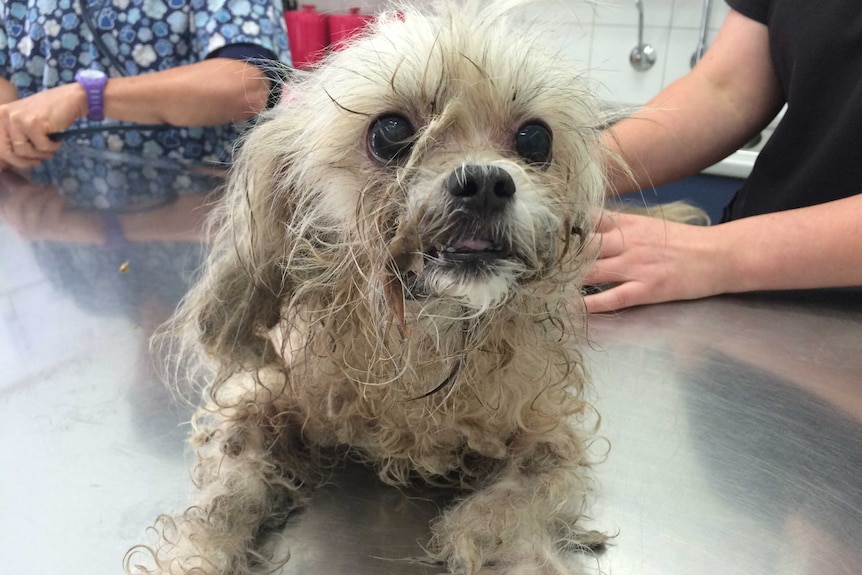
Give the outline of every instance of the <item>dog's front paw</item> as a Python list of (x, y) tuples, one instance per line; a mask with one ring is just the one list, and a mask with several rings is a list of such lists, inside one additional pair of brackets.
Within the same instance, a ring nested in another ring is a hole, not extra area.
[(447, 564), (453, 575), (572, 575), (583, 572), (578, 555), (571, 551), (600, 547), (607, 538), (602, 533), (582, 530), (576, 523), (580, 513), (564, 504), (554, 504), (537, 496), (537, 479), (521, 475), (500, 480), (489, 487), (468, 497), (449, 510), (433, 524), (434, 559)]

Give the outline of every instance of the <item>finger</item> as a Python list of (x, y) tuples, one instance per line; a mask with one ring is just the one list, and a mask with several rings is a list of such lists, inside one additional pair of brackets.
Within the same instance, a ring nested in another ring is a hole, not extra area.
[(9, 123), (8, 118), (4, 116), (0, 127), (0, 160), (8, 166), (10, 166), (21, 169), (32, 167), (28, 164), (32, 161), (18, 155), (17, 149), (27, 142), (27, 138), (18, 132), (13, 132), (11, 125)]
[(600, 259), (595, 261), (587, 273), (583, 283), (592, 285), (614, 284), (631, 280), (632, 279), (629, 275), (624, 273), (619, 258), (610, 258), (606, 259)]
[(12, 153), (16, 155), (21, 157), (25, 157), (30, 150), (31, 146), (29, 140), (20, 136), (17, 139), (13, 137), (10, 142)]
[(40, 159), (31, 158), (19, 155), (12, 149), (11, 143), (6, 145), (5, 150), (0, 155), (0, 159), (7, 164), (18, 169), (26, 169), (34, 167), (40, 163)]
[(44, 159), (52, 157), (62, 144), (59, 142), (52, 141), (48, 136), (49, 130), (30, 130), (28, 133), (29, 140), (34, 149), (40, 153)]
[(47, 150), (40, 149), (38, 145), (31, 140), (16, 140), (12, 142), (14, 152), (21, 157), (44, 160), (53, 157), (54, 151), (53, 149)]
[(618, 227), (617, 221), (620, 214), (605, 209), (597, 219), (595, 225), (595, 233), (606, 233)]
[(14, 139), (11, 141), (13, 153), (22, 158), (42, 160), (50, 158), (53, 154), (53, 152), (46, 153), (38, 150), (32, 142), (28, 139), (24, 138), (25, 139)]
[(598, 247), (598, 258), (602, 259), (614, 257), (618, 256), (623, 253), (625, 247), (625, 243), (623, 235), (619, 229), (615, 229), (611, 231), (595, 235), (594, 241)]
[(584, 301), (588, 313), (605, 313), (619, 310), (638, 305), (649, 303), (644, 296), (643, 291), (637, 283), (633, 282), (626, 282), (600, 292), (585, 296)]

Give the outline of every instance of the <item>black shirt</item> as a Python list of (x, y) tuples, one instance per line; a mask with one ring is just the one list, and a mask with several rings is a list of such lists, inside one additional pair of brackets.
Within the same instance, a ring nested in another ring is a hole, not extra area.
[(862, 1), (852, 0), (727, 0), (731, 8), (750, 18), (767, 25), (772, 61), (780, 81), (787, 107), (785, 115), (760, 153), (750, 176), (725, 210), (725, 220), (814, 205), (862, 193)]

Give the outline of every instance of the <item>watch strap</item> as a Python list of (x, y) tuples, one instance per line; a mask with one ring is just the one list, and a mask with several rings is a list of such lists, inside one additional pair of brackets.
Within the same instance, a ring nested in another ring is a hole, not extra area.
[(107, 76), (95, 77), (88, 76), (86, 73), (78, 72), (75, 77), (76, 81), (84, 88), (86, 94), (88, 109), (88, 114), (87, 116), (90, 121), (99, 122), (105, 120), (104, 109), (104, 91), (107, 80)]

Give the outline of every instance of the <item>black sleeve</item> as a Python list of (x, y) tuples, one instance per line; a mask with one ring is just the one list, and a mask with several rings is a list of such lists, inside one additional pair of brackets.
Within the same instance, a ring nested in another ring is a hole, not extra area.
[(253, 63), (262, 62), (275, 62), (279, 60), (273, 52), (259, 45), (250, 43), (238, 43), (226, 45), (208, 54), (206, 58), (221, 57), (242, 60), (247, 60)]
[(258, 45), (249, 43), (239, 43), (227, 45), (210, 53), (207, 58), (221, 57), (242, 60), (259, 67), (267, 76), (270, 81), (270, 88), (266, 108), (273, 108), (280, 100), (282, 86), (289, 74), (289, 66), (279, 61), (275, 54), (269, 50)]
[(727, 4), (734, 10), (747, 17), (763, 24), (767, 24), (771, 0), (726, 0)]

